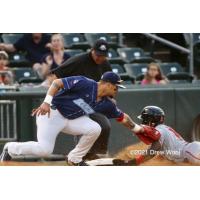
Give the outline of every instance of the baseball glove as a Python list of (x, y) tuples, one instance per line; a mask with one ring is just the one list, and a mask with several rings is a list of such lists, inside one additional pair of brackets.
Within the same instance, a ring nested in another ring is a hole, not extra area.
[(136, 166), (137, 165), (136, 160), (136, 159), (127, 160), (117, 159), (113, 159), (113, 165), (116, 166)]

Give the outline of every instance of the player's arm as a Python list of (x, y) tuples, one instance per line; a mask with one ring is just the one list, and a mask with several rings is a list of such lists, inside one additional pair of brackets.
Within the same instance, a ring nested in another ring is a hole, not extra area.
[(0, 43), (0, 49), (3, 50), (7, 51), (8, 52), (15, 52), (16, 50), (16, 49), (13, 44), (10, 44)]
[[(55, 79), (52, 83), (50, 87), (47, 92), (48, 93), (46, 94), (51, 96), (51, 99), (59, 90), (64, 88), (64, 85), (62, 79)], [(51, 100), (50, 102), (48, 101), (49, 100), (45, 101), (46, 99), (45, 97), (45, 100), (43, 101), (49, 104), (51, 104)]]
[(62, 78), (67, 77), (74, 76), (80, 67), (79, 62), (78, 63), (71, 61), (71, 58), (70, 58), (56, 68), (50, 71), (52, 72), (49, 73), (54, 74), (54, 76), (58, 78)]
[(161, 145), (159, 141), (154, 141), (156, 142), (153, 142), (151, 146), (147, 149), (146, 154), (143, 154), (135, 156), (135, 158), (130, 160), (114, 159), (113, 160), (113, 165), (120, 166), (136, 166), (141, 164), (151, 159), (155, 156), (157, 151), (159, 151), (161, 149)]
[(133, 132), (137, 133), (138, 132), (143, 132), (144, 130), (144, 128), (133, 121), (129, 115), (125, 113), (123, 113), (123, 114), (119, 119), (118, 117), (117, 121), (129, 129)]
[(52, 83), (50, 87), (47, 92), (46, 96), (43, 103), (36, 109), (35, 108), (32, 112), (32, 116), (37, 115), (37, 116), (42, 115), (44, 115), (48, 113), (48, 118), (50, 115), (50, 105), (54, 95), (61, 89), (65, 87), (64, 86), (62, 79), (55, 79)]
[(131, 130), (131, 132), (135, 135), (143, 142), (148, 145), (152, 144), (155, 141), (159, 140), (160, 136), (161, 136), (158, 130), (157, 130), (153, 127), (152, 127), (145, 125), (139, 125), (133, 121), (129, 115), (125, 113), (122, 114), (120, 118), (117, 118), (117, 121), (122, 124), (126, 127)]

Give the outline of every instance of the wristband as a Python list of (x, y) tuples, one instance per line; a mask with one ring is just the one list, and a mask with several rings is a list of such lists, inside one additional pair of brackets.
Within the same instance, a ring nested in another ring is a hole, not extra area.
[(137, 124), (135, 124), (134, 128), (133, 128), (130, 130), (136, 133), (141, 131), (141, 126), (140, 126)]
[(124, 119), (124, 114), (123, 112), (122, 116), (116, 119), (118, 122), (122, 122)]
[(44, 102), (50, 105), (52, 101), (53, 97), (53, 96), (47, 94), (44, 100)]

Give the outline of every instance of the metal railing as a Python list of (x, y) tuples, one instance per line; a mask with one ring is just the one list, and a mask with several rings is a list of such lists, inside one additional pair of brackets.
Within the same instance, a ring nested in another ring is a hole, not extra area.
[(190, 68), (189, 70), (191, 75), (195, 74), (194, 73), (193, 54), (193, 36), (192, 32), (191, 34), (189, 34), (190, 41), (190, 45), (189, 48), (186, 48), (179, 45), (175, 43), (158, 36), (154, 34), (148, 33), (143, 33), (144, 36), (145, 34), (145, 36), (157, 41), (161, 43), (176, 49), (188, 54), (189, 56), (189, 62)]
[(0, 141), (9, 141), (16, 140), (17, 138), (17, 128), (16, 117), (17, 119), (16, 112), (16, 101), (6, 100), (0, 100)]
[[(181, 51), (187, 54), (188, 54), (189, 62), (189, 71), (191, 75), (194, 75), (194, 70), (193, 55), (194, 57), (193, 50), (193, 43), (194, 45), (193, 38), (193, 34), (191, 33), (188, 34), (189, 42), (188, 40), (189, 44), (189, 47), (187, 48), (181, 46), (175, 43), (158, 36), (156, 34), (148, 33), (141, 33), (147, 37), (153, 39), (151, 40), (155, 40), (165, 45), (170, 47)], [(118, 41), (119, 45), (123, 45), (123, 34), (118, 34), (118, 39), (119, 37)]]

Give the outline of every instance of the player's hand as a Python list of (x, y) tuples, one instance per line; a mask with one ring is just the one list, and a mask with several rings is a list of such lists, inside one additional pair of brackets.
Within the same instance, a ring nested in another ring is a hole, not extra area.
[(137, 164), (136, 163), (136, 159), (127, 160), (117, 159), (113, 159), (113, 165), (116, 166), (136, 166)]
[(47, 103), (43, 102), (38, 108), (32, 110), (32, 112), (31, 116), (35, 116), (36, 115), (37, 116), (42, 115), (46, 115), (48, 112), (48, 117), (50, 117), (50, 105)]
[(52, 44), (51, 43), (47, 43), (45, 47), (51, 50), (52, 48)]

